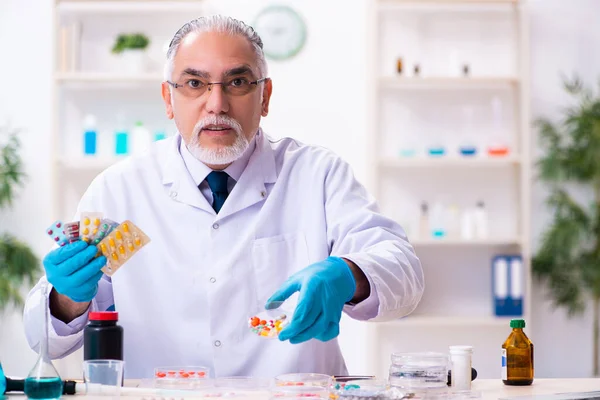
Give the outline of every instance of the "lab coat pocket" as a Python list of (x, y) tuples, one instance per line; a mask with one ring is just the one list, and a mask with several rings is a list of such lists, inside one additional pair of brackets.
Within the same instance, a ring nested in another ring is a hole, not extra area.
[(302, 232), (298, 232), (268, 237), (255, 239), (253, 246), (252, 257), (253, 267), (256, 283), (257, 299), (259, 309), (262, 309), (268, 299), (281, 285), (288, 277), (297, 271), (309, 265), (309, 259), (308, 248), (305, 236)]

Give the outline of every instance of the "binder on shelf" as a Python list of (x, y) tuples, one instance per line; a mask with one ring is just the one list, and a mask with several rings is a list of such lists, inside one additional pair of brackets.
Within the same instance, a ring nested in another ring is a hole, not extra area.
[(492, 259), (492, 287), (494, 307), (494, 312), (496, 316), (522, 316), (523, 312), (523, 265), (521, 256), (515, 255), (498, 255)]

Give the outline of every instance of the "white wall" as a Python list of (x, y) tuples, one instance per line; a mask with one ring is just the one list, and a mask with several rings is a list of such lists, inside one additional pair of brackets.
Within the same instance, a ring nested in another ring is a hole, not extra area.
[[(293, 62), (270, 63), (271, 75), (275, 82), (272, 110), (263, 126), (276, 136), (292, 135), (304, 141), (330, 147), (352, 163), (359, 178), (363, 179), (368, 175), (365, 154), (366, 134), (366, 86), (360, 83), (365, 73), (366, 1), (328, 0), (307, 0), (300, 2), (287, 0), (304, 15), (309, 27), (307, 47)], [(50, 166), (51, 156), (47, 152), (51, 122), (51, 67), (52, 63), (51, 22), (52, 0), (2, 0), (0, 4), (0, 49), (3, 58), (0, 66), (3, 94), (0, 98), (0, 117), (10, 117), (14, 123), (25, 130), (23, 137), (23, 154), (30, 177), (27, 185), (20, 195), (20, 201), (12, 211), (0, 213), (0, 229), (12, 231), (30, 243), (41, 257), (49, 246), (43, 231), (52, 218), (50, 207), (39, 201), (50, 194), (50, 174), (46, 166)], [(593, 21), (600, 11), (600, 3), (593, 0), (538, 0), (529, 2), (532, 15), (532, 110), (536, 115), (556, 111), (565, 100), (557, 78), (558, 71), (578, 70), (591, 79), (600, 76), (600, 29)], [(536, 290), (532, 338), (536, 346), (536, 377), (573, 376), (588, 376), (591, 372), (591, 318), (589, 314), (583, 319), (567, 321), (562, 311), (553, 312), (539, 290)], [(35, 354), (26, 346), (19, 313), (0, 316), (0, 358), (8, 375), (25, 375), (35, 360)], [(356, 351), (365, 336), (364, 325), (344, 320), (340, 339), (351, 373), (367, 373), (364, 369), (366, 348)], [(214, 9), (250, 21), (255, 17), (257, 7), (268, 4), (266, 0), (253, 1), (250, 6), (245, 0), (209, 0), (208, 4)], [(534, 194), (534, 229), (537, 237), (548, 216), (542, 206), (543, 192), (538, 186)], [(573, 356), (567, 364), (566, 355)], [(344, 84), (357, 81), (357, 85)], [(579, 343), (576, 348), (569, 343)]]

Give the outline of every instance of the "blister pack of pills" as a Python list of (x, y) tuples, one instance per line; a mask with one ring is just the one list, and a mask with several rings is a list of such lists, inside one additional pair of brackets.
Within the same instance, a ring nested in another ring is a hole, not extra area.
[(68, 243), (68, 240), (65, 234), (63, 229), (63, 225), (61, 221), (55, 221), (51, 226), (47, 228), (46, 233), (55, 243), (62, 247)]
[(93, 237), (98, 234), (101, 223), (103, 217), (102, 213), (96, 212), (81, 212), (79, 224), (80, 230), (80, 236), (83, 241), (90, 243)]
[(150, 242), (150, 238), (138, 227), (127, 219), (111, 231), (98, 245), (100, 251), (107, 259), (107, 264), (102, 270), (106, 275), (111, 276), (140, 249)]
[(90, 239), (90, 243), (94, 245), (98, 245), (110, 232), (116, 228), (119, 224), (109, 219), (105, 218), (102, 219), (98, 229), (93, 232), (93, 236)]
[(80, 240), (79, 223), (77, 220), (76, 222), (72, 222), (66, 223), (65, 222), (63, 230), (65, 235), (68, 242), (69, 243), (73, 243), (79, 240)]

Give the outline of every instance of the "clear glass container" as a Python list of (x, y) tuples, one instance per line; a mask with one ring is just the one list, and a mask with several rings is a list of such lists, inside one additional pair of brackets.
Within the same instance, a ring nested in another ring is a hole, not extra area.
[(172, 367), (159, 367), (154, 369), (154, 386), (158, 388), (168, 388), (191, 389), (206, 387), (212, 385), (209, 376), (210, 369), (208, 367), (198, 366), (174, 366)]
[(328, 388), (331, 384), (333, 380), (332, 376), (323, 374), (307, 373), (293, 373), (289, 374), (278, 375), (275, 379), (275, 386), (314, 386)]
[(447, 389), (447, 379), (449, 367), (449, 358), (447, 354), (432, 352), (420, 352), (415, 353), (393, 353), (391, 356), (391, 364), (389, 372), (389, 381), (391, 386), (411, 390)]
[(41, 399), (46, 400), (59, 399), (63, 391), (63, 383), (61, 378), (53, 364), (48, 354), (48, 308), (49, 284), (46, 283), (45, 287), (41, 292), (41, 302), (40, 307), (43, 314), (42, 323), (42, 330), (40, 338), (39, 352), (39, 356), (36, 363), (31, 370), (25, 380), (24, 387), (24, 392), (28, 399)]
[(330, 398), (342, 400), (359, 400), (364, 399), (373, 400), (378, 399), (382, 400), (388, 398), (388, 393), (390, 386), (388, 381), (375, 379), (370, 379), (368, 380), (359, 380), (349, 381), (342, 383), (338, 383), (334, 382), (332, 385)]

